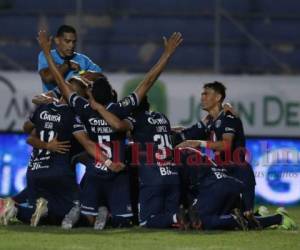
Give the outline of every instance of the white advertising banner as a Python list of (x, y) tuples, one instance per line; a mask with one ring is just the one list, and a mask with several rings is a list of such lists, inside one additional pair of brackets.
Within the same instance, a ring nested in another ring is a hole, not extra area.
[[(239, 114), (244, 124), (245, 131), (247, 135), (266, 136), (283, 136), (300, 137), (300, 76), (234, 76), (191, 74), (168, 73), (162, 75), (159, 79), (158, 83), (150, 94), (150, 99), (154, 107), (166, 113), (170, 119), (172, 124), (189, 126), (206, 113), (201, 111), (200, 100), (200, 95), (204, 83), (214, 81), (220, 81), (224, 83), (227, 88), (227, 96), (226, 101), (232, 103)], [(32, 97), (41, 92), (42, 88), (40, 79), (38, 74), (34, 72), (10, 72), (0, 71), (0, 130), (20, 131), (23, 123), (31, 111), (34, 110), (34, 106), (31, 102)], [(111, 83), (121, 97), (130, 91), (140, 79), (141, 75), (120, 73), (116, 74), (107, 73)]]

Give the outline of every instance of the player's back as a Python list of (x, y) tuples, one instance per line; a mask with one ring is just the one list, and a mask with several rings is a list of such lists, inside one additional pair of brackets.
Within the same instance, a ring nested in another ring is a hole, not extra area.
[[(126, 134), (124, 133), (116, 132), (98, 113), (91, 109), (89, 109), (87, 114), (89, 118), (83, 121), (87, 132), (89, 137), (96, 145), (95, 150), (99, 150), (103, 153), (109, 158), (116, 162), (125, 162), (125, 144)], [(105, 166), (99, 162), (95, 162), (94, 158), (90, 157), (89, 164), (90, 167), (86, 170), (90, 173), (94, 175), (101, 176), (104, 178), (109, 178), (117, 175), (111, 171)]]
[[(72, 109), (66, 104), (50, 103), (52, 104), (40, 105), (35, 111), (30, 119), (35, 125), (36, 134), (41, 141), (49, 142), (55, 138), (59, 141), (71, 141), (73, 131), (82, 130), (83, 127), (79, 120), (76, 121), (75, 115)], [(69, 153), (62, 154), (43, 149), (39, 149), (33, 148), (33, 149), (29, 166), (30, 173), (37, 173), (40, 175), (56, 175), (73, 174), (70, 170), (70, 160)]]
[(142, 111), (137, 114), (133, 117), (128, 117), (128, 119), (132, 124), (133, 128), (132, 132), (132, 136), (135, 143), (138, 143), (140, 155), (139, 160), (141, 164), (139, 169), (140, 179), (143, 184), (149, 185), (166, 184), (178, 184), (178, 175), (177, 168), (174, 164), (173, 159), (173, 148), (171, 142), (171, 132), (170, 123), (167, 117), (163, 114), (158, 112)]
[[(70, 105), (80, 117), (80, 118), (84, 125), (89, 137), (95, 144), (95, 149), (101, 150), (106, 156), (116, 162), (125, 162), (125, 148), (126, 132), (116, 132), (103, 118), (99, 113), (93, 110), (86, 99), (74, 93), (70, 97), (69, 101)], [(122, 119), (128, 116), (132, 111), (132, 110), (138, 106), (138, 99), (135, 93), (132, 94), (115, 103), (113, 101), (106, 106), (106, 109)], [(87, 169), (87, 173), (93, 175), (104, 178), (111, 178), (117, 175), (110, 170), (102, 163), (90, 157)]]

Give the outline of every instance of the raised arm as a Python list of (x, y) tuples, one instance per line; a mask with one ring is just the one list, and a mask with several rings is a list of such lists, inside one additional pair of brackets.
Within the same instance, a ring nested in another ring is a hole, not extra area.
[(37, 37), (40, 46), (44, 53), (49, 66), (50, 71), (54, 78), (56, 83), (65, 99), (68, 100), (69, 97), (73, 91), (69, 84), (66, 83), (63, 76), (59, 70), (54, 62), (50, 52), (51, 48), (51, 42), (52, 38), (47, 36), (46, 32), (41, 30), (38, 34), (38, 39)]
[(158, 61), (145, 76), (144, 78), (135, 90), (135, 92), (140, 100), (144, 99), (143, 98), (152, 86), (166, 66), (169, 60), (177, 48), (183, 40), (182, 37), (181, 33), (177, 32), (174, 32), (169, 39), (164, 38), (163, 36), (164, 42), (164, 51)]

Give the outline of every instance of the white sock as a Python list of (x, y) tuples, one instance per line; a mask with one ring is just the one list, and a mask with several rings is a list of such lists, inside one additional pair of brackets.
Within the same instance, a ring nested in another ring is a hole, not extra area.
[(174, 214), (173, 217), (173, 221), (175, 224), (178, 223), (176, 214)]

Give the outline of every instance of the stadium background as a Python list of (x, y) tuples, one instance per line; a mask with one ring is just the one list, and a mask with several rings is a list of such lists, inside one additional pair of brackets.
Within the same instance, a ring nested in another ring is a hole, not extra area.
[(251, 154), (251, 161), (255, 169), (257, 183), (257, 198), (260, 202), (283, 205), (300, 204), (300, 79), (298, 75), (300, 69), (299, 29), (300, 25), (300, 2), (295, 0), (215, 0), (165, 0), (161, 1), (141, 0), (67, 0), (63, 1), (7, 0), (0, 0), (0, 131), (0, 196), (8, 196), (19, 191), (24, 187), (26, 167), (31, 150), (25, 143), (26, 136), (21, 133), (21, 125), (34, 107), (30, 98), (42, 91), (40, 78), (37, 73), (37, 57), (39, 49), (35, 38), (38, 30), (47, 29), (52, 35), (60, 25), (64, 23), (72, 25), (77, 29), (78, 35), (77, 51), (87, 54), (91, 59), (102, 67), (113, 85), (122, 96), (128, 93), (140, 78), (157, 59), (162, 48), (162, 35), (168, 36), (174, 31), (182, 32), (184, 41), (150, 95), (156, 108), (166, 113), (174, 124), (189, 125), (202, 115), (199, 106), (199, 98), (202, 85), (206, 81), (221, 80), (228, 88), (228, 100), (233, 104), (244, 122), (248, 138), (247, 146)]

